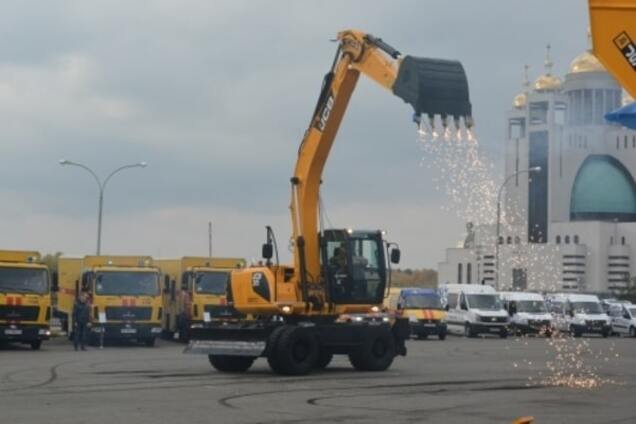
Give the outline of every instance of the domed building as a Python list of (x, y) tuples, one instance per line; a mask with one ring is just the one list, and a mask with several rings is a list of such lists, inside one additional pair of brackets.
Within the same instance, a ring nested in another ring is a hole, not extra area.
[[(562, 79), (552, 73), (552, 62), (548, 45), (542, 73), (530, 85), (527, 66), (522, 92), (513, 98), (512, 107), (507, 114), (507, 131), (505, 135), (505, 177), (511, 177), (503, 192), (500, 230), (497, 235), (496, 224), (474, 226), (470, 246), (447, 249), (446, 261), (439, 265), (439, 282), (492, 284), (500, 289), (577, 291), (601, 293), (625, 291), (632, 283), (632, 276), (636, 271), (636, 253), (631, 248), (636, 242), (636, 132), (607, 122), (604, 115), (631, 100), (589, 49), (583, 52), (570, 62), (567, 74)], [(471, 282), (467, 278), (467, 269), (471, 270)]]

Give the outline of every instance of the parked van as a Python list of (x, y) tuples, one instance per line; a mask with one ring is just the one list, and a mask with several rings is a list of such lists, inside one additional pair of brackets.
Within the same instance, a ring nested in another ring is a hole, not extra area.
[(468, 284), (447, 284), (442, 287), (442, 296), (446, 298), (447, 324), (449, 331), (463, 334), (468, 337), (473, 337), (483, 333), (497, 334), (502, 338), (507, 338), (509, 319), (508, 314), (503, 308), (502, 302), (493, 287), (488, 285)]
[(579, 337), (584, 334), (600, 334), (604, 337), (608, 337), (611, 332), (611, 322), (607, 314), (605, 313), (597, 296), (585, 294), (559, 293), (548, 296), (549, 307), (554, 317), (556, 327), (559, 331), (571, 333), (574, 337)]
[(628, 335), (631, 337), (636, 337), (636, 305), (629, 303), (615, 303), (610, 305), (609, 314), (611, 320), (612, 332), (621, 335)]
[(500, 296), (502, 300), (504, 309), (508, 312), (510, 319), (509, 329), (514, 334), (541, 334), (550, 337), (553, 331), (553, 317), (548, 311), (545, 300), (541, 294), (526, 292), (501, 292)]
[(399, 316), (409, 319), (411, 331), (411, 335), (424, 339), (431, 335), (437, 335), (440, 340), (446, 339), (447, 329), (445, 320), (446, 316), (446, 312), (443, 308), (439, 294), (436, 289), (416, 288), (396, 288), (391, 290), (388, 300), (387, 305), (390, 311), (394, 312)]

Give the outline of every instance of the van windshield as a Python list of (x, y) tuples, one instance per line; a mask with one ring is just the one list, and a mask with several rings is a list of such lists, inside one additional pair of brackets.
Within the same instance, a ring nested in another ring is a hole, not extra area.
[(43, 269), (17, 268), (0, 268), (0, 292), (8, 293), (12, 292), (19, 293), (32, 293), (43, 294), (49, 292), (47, 271)]
[(97, 273), (95, 290), (95, 294), (99, 295), (126, 296), (154, 296), (159, 294), (159, 276), (157, 272), (144, 272), (111, 271), (107, 272), (101, 272)]
[(603, 312), (601, 305), (597, 302), (590, 301), (588, 302), (571, 302), (572, 309), (574, 313), (593, 314), (602, 314)]
[(632, 307), (628, 308), (629, 311), (632, 317), (636, 317), (636, 307)]
[(409, 295), (404, 298), (404, 308), (411, 309), (442, 309), (442, 305), (439, 297), (432, 295), (425, 295), (422, 294), (418, 295)]
[(196, 293), (207, 294), (222, 295), (226, 294), (229, 276), (229, 272), (215, 271), (211, 271), (207, 272), (200, 272), (196, 274), (195, 283), (195, 289)]
[(502, 306), (501, 302), (498, 296), (491, 294), (468, 294), (466, 296), (468, 304), (472, 309), (491, 310), (501, 310)]
[(518, 301), (517, 312), (532, 313), (546, 313), (547, 311), (544, 301), (536, 300), (528, 300), (524, 301)]

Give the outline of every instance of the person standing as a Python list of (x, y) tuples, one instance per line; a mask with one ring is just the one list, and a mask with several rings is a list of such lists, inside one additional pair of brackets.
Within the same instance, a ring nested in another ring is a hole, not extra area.
[(74, 348), (76, 352), (81, 346), (81, 350), (85, 351), (85, 343), (88, 327), (90, 320), (90, 307), (87, 300), (87, 293), (81, 293), (74, 303), (72, 315), (74, 330)]

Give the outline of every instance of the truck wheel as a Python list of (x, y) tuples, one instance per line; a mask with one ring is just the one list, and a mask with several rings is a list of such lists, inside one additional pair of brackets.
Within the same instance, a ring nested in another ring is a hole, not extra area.
[(438, 335), (439, 340), (445, 340), (447, 335), (447, 334), (446, 330), (442, 330)]
[(636, 337), (636, 327), (632, 327), (634, 326), (630, 327), (629, 332), (629, 336), (632, 337)]
[(286, 375), (304, 375), (309, 373), (314, 367), (317, 362), (319, 351), (319, 343), (312, 333), (307, 328), (289, 325), (285, 325), (281, 331), (273, 347), (275, 358), (269, 365), (275, 364), (272, 368), (275, 372)]
[(320, 370), (325, 369), (329, 365), (333, 358), (333, 354), (329, 352), (321, 351), (314, 366), (314, 369)]
[(40, 350), (42, 342), (41, 340), (35, 340), (37, 341), (32, 341), (30, 344), (32, 350)]
[(256, 358), (255, 357), (220, 355), (207, 355), (212, 366), (217, 370), (221, 372), (232, 373), (239, 373), (247, 371), (252, 365)]
[(389, 328), (382, 327), (376, 330), (371, 331), (359, 347), (349, 354), (350, 361), (354, 368), (361, 371), (383, 371), (390, 367), (396, 354), (395, 341)]
[(155, 345), (156, 339), (153, 337), (149, 337), (151, 338), (147, 338), (142, 342), (148, 347), (154, 347)]
[(466, 323), (464, 329), (464, 336), (467, 337), (475, 337), (476, 335), (472, 327), (469, 323)]
[(607, 329), (608, 330), (602, 330), (602, 333), (601, 334), (603, 338), (607, 338), (610, 334), (611, 330)]
[(575, 327), (572, 326), (570, 329), (570, 332), (574, 337), (579, 338), (583, 335), (582, 334), (581, 332), (576, 330)]
[(278, 373), (282, 373), (280, 370), (279, 363), (277, 355), (277, 346), (280, 336), (286, 327), (284, 325), (279, 327), (275, 328), (269, 336), (267, 343), (266, 352), (267, 360), (270, 367), (274, 372)]
[(503, 339), (506, 339), (508, 336), (508, 332), (506, 328), (502, 328), (499, 333), (499, 337)]

